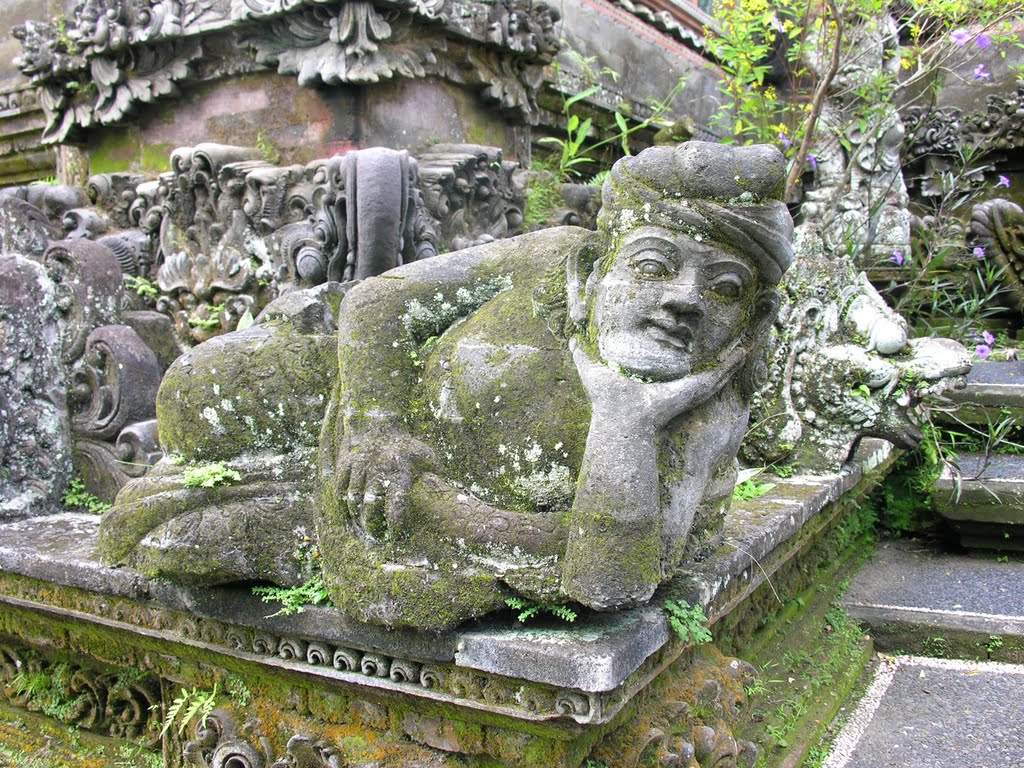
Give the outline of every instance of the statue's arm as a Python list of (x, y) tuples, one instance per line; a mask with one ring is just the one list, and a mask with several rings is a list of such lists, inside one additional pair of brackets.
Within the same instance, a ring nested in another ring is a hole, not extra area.
[[(660, 582), (663, 541), (668, 516), (661, 497), (658, 439), (665, 426), (697, 408), (722, 389), (746, 359), (748, 351), (736, 345), (722, 355), (713, 368), (668, 382), (646, 382), (623, 375), (591, 357), (574, 342), (574, 360), (591, 403), (591, 422), (568, 529), (568, 541), (562, 579), (563, 592), (580, 602), (598, 609), (610, 609), (648, 601)], [(675, 483), (675, 516), (692, 520), (709, 473), (694, 470)]]

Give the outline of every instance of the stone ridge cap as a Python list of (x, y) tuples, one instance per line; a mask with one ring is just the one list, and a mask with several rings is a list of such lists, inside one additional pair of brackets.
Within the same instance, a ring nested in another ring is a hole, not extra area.
[[(673, 638), (661, 607), (661, 592), (650, 605), (612, 613), (592, 614), (586, 624), (557, 626), (528, 625), (513, 627), (486, 619), (469, 628), (444, 632), (395, 629), (360, 623), (331, 608), (312, 606), (293, 616), (268, 616), (275, 609), (252, 595), (248, 587), (194, 588), (148, 577), (130, 568), (104, 566), (95, 552), (100, 517), (90, 514), (63, 512), (54, 515), (0, 522), (0, 576), (10, 574), (142, 603), (148, 608), (163, 609), (284, 636), (298, 637), (425, 662), (454, 662), (456, 666), (591, 693), (616, 691)], [(782, 480), (766, 495), (748, 502), (735, 502), (727, 523), (726, 542), (706, 560), (696, 564), (661, 591), (703, 605), (713, 623), (766, 579), (750, 559), (764, 561), (785, 547), (816, 514), (854, 487), (872, 467), (883, 462), (892, 450), (886, 442), (864, 440), (856, 458), (839, 475), (798, 476)], [(742, 582), (741, 596), (727, 599)]]

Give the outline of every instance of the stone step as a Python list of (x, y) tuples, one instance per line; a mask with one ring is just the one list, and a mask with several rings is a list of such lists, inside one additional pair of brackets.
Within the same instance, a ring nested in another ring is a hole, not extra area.
[(959, 407), (954, 415), (957, 419), (970, 424), (986, 424), (999, 421), (1007, 417), (1013, 417), (1020, 422), (1024, 417), (1024, 360), (1004, 362), (981, 361), (976, 363), (967, 377), (967, 383), (964, 389), (946, 392), (946, 397)]
[(1018, 560), (1002, 562), (995, 558), (941, 553), (912, 540), (896, 540), (881, 543), (873, 556), (853, 579), (842, 603), (850, 616), (870, 626), (877, 649), (888, 652), (1024, 663), (1024, 563)]
[(821, 768), (1002, 768), (1024, 768), (1024, 737), (1015, 714), (1024, 710), (1024, 562), (946, 553), (913, 540), (881, 541), (873, 556), (854, 577), (841, 603), (850, 616), (869, 626), (877, 650), (871, 681), (860, 700), (847, 702), (836, 721), (843, 724)]
[(969, 549), (992, 549), (1024, 551), (1024, 456), (996, 454), (962, 454), (957, 461), (959, 476), (946, 468), (936, 482), (933, 500), (936, 511), (950, 522), (953, 528), (959, 535), (963, 546)]
[(878, 660), (873, 680), (859, 703), (853, 708), (821, 768), (1020, 768), (1024, 765), (1024, 740), (1017, 715), (1024, 710), (1024, 665), (904, 656), (882, 657)]

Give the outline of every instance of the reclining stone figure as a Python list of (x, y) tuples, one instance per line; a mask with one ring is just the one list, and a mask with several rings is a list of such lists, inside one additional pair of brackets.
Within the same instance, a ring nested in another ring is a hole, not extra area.
[[(319, 443), (319, 478), (271, 509), (265, 503), (238, 528), (274, 547), (285, 527), (305, 532), (317, 549), (317, 560), (336, 606), (360, 619), (384, 624), (439, 628), (500, 608), (512, 592), (547, 604), (575, 601), (602, 611), (644, 603), (684, 559), (714, 544), (735, 480), (735, 456), (746, 426), (749, 400), (764, 372), (763, 346), (778, 307), (777, 284), (791, 261), (791, 218), (780, 199), (785, 171), (783, 157), (772, 147), (732, 147), (692, 142), (676, 147), (656, 147), (618, 162), (605, 186), (597, 234), (569, 226), (487, 244), (404, 266), (354, 287), (344, 295), (338, 321), (338, 370)], [(103, 522), (104, 549), (110, 559), (128, 562), (155, 574), (208, 584), (255, 577), (285, 583), (299, 579), (276, 551), (234, 569), (239, 560), (222, 514), (246, 515), (243, 488), (182, 496), (182, 470), (162, 465), (142, 485), (127, 487)], [(175, 406), (172, 393), (161, 392), (161, 436)], [(176, 429), (203, 429), (179, 418)], [(218, 521), (205, 534), (200, 519)], [(261, 500), (269, 493), (261, 475)]]

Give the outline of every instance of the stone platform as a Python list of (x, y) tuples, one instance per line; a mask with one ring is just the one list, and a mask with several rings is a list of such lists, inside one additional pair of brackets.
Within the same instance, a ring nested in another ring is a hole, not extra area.
[[(680, 576), (646, 607), (610, 614), (582, 613), (574, 624), (532, 623), (518, 626), (507, 613), (448, 632), (414, 632), (359, 624), (331, 608), (311, 606), (295, 616), (267, 616), (276, 609), (255, 599), (249, 587), (191, 589), (100, 563), (95, 554), (98, 517), (67, 513), (0, 524), (0, 671), (8, 685), (19, 670), (70, 663), (92, 686), (101, 713), (84, 726), (118, 735), (134, 729), (152, 739), (181, 685), (234, 692), (219, 701), (213, 732), (196, 724), (163, 735), (166, 765), (179, 765), (183, 754), (250, 755), (248, 766), (330, 765), (330, 761), (293, 762), (314, 741), (322, 753), (344, 755), (350, 765), (376, 764), (366, 754), (391, 754), (389, 765), (466, 764), (465, 759), (521, 766), (578, 766), (596, 746), (608, 766), (637, 766), (646, 742), (631, 750), (638, 734), (663, 733), (650, 749), (670, 750), (659, 712), (675, 711), (688, 696), (693, 712), (712, 679), (717, 717), (673, 718), (688, 728), (680, 744), (731, 743), (735, 758), (753, 748), (729, 741), (728, 724), (743, 696), (742, 665), (708, 651), (697, 652), (670, 632), (661, 605), (666, 597), (702, 605), (713, 623), (737, 627), (739, 614), (758, 610), (749, 599), (769, 577), (778, 584), (801, 565), (801, 555), (838, 524), (858, 496), (874, 485), (892, 460), (888, 444), (867, 440), (855, 459), (838, 475), (782, 479), (763, 497), (733, 504), (723, 545), (710, 557)], [(120, 697), (133, 703), (122, 710), (111, 704)]]

